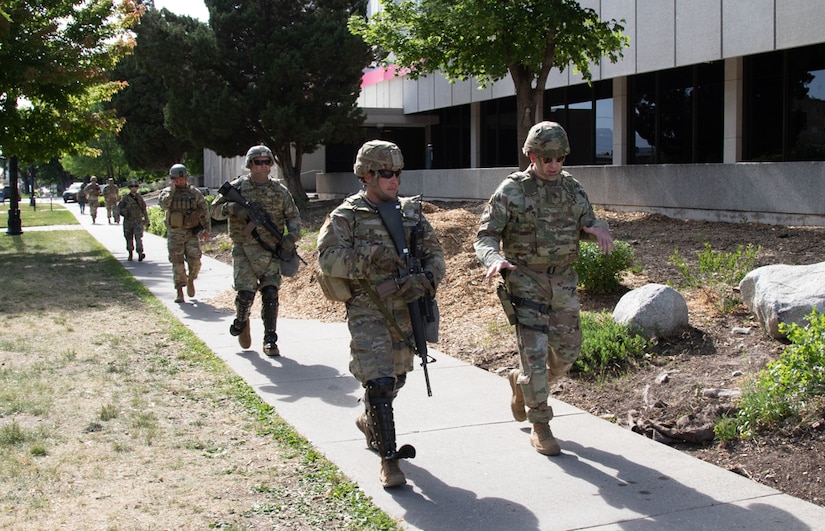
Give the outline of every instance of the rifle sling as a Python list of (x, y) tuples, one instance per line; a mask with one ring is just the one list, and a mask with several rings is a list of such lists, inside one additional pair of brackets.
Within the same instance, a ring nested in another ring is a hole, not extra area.
[(382, 314), (396, 332), (403, 340), (412, 351), (420, 355), (413, 341), (411, 341), (410, 337), (402, 331), (395, 318), (380, 298), (374, 288), (364, 279), (358, 279), (360, 286), (368, 295), (372, 301), (378, 308)]

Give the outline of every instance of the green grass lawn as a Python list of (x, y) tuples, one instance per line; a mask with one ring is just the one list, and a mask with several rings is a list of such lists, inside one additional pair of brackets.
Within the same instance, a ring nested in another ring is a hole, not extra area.
[[(23, 228), (37, 226), (60, 225), (66, 225), (79, 224), (74, 215), (65, 208), (62, 203), (62, 199), (50, 199), (38, 198), (35, 210), (31, 207), (28, 198), (24, 198), (20, 202), (18, 206), (20, 210), (21, 224)], [(6, 200), (4, 204), (0, 204), (0, 228), (8, 228), (8, 213), (10, 205), (10, 201)]]

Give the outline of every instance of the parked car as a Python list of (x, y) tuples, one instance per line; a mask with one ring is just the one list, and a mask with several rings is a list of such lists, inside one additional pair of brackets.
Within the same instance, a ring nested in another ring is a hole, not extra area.
[(63, 193), (62, 195), (64, 203), (72, 201), (77, 201), (77, 195), (81, 188), (82, 183), (72, 183)]

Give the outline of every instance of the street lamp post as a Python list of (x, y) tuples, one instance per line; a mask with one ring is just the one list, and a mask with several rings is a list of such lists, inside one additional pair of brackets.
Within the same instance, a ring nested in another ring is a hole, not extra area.
[(22, 235), (22, 224), (20, 214), (19, 203), (20, 197), (18, 187), (18, 159), (15, 155), (9, 158), (9, 182), (11, 195), (8, 216), (7, 236)]

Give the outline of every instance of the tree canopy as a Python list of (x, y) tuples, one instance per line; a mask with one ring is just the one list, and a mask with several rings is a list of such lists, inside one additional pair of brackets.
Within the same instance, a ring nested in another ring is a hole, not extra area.
[(48, 160), (54, 156), (82, 150), (86, 141), (94, 137), (102, 130), (115, 130), (120, 124), (111, 111), (106, 111), (96, 104), (108, 100), (122, 85), (109, 80), (109, 72), (121, 57), (129, 52), (132, 45), (127, 29), (138, 17), (137, 7), (131, 0), (123, 0), (116, 6), (109, 0), (6, 0), (3, 6), (6, 15), (0, 17), (0, 145), (4, 154), (34, 160)]
[[(161, 77), (149, 75), (139, 67), (143, 50), (137, 45), (133, 55), (127, 56), (118, 64), (114, 73), (114, 79), (127, 82), (128, 86), (113, 96), (109, 106), (116, 110), (118, 116), (124, 119), (124, 124), (116, 136), (118, 144), (122, 147), (126, 162), (135, 171), (145, 170), (166, 173), (172, 165), (183, 161), (188, 156), (202, 156), (192, 142), (172, 135), (164, 126), (164, 108), (168, 100), (169, 93)], [(161, 16), (155, 11), (148, 11), (141, 19)], [(137, 40), (141, 40), (140, 33), (145, 24), (137, 26)]]
[(554, 67), (562, 71), (571, 65), (587, 81), (592, 80), (591, 65), (605, 59), (616, 62), (628, 40), (621, 32), (625, 29), (617, 20), (601, 21), (594, 9), (583, 7), (575, 0), (403, 0), (399, 2), (382, 1), (383, 10), (367, 20), (363, 17), (352, 16), (349, 23), (350, 30), (374, 47), (378, 60), (386, 65), (395, 64), (412, 80), (438, 71), (452, 81), (474, 79), (483, 87), (510, 75), (515, 87), (517, 106), (517, 128), (521, 166), (526, 167), (527, 161), (520, 151), (530, 127), (543, 119), (543, 94), (549, 74)]
[(358, 140), (363, 117), (357, 105), (362, 71), (370, 62), (369, 50), (364, 41), (348, 32), (347, 21), (361, 2), (357, 0), (252, 0), (239, 3), (232, 0), (204, 0), (210, 12), (209, 26), (162, 10), (160, 17), (144, 17), (138, 30), (138, 63), (148, 74), (162, 77), (169, 96), (164, 108), (165, 125), (172, 134), (213, 150), (221, 156), (241, 156), (253, 145), (265, 143), (275, 154), (290, 190), (297, 199), (307, 199), (300, 181), (302, 156), (317, 149), (317, 145)]

